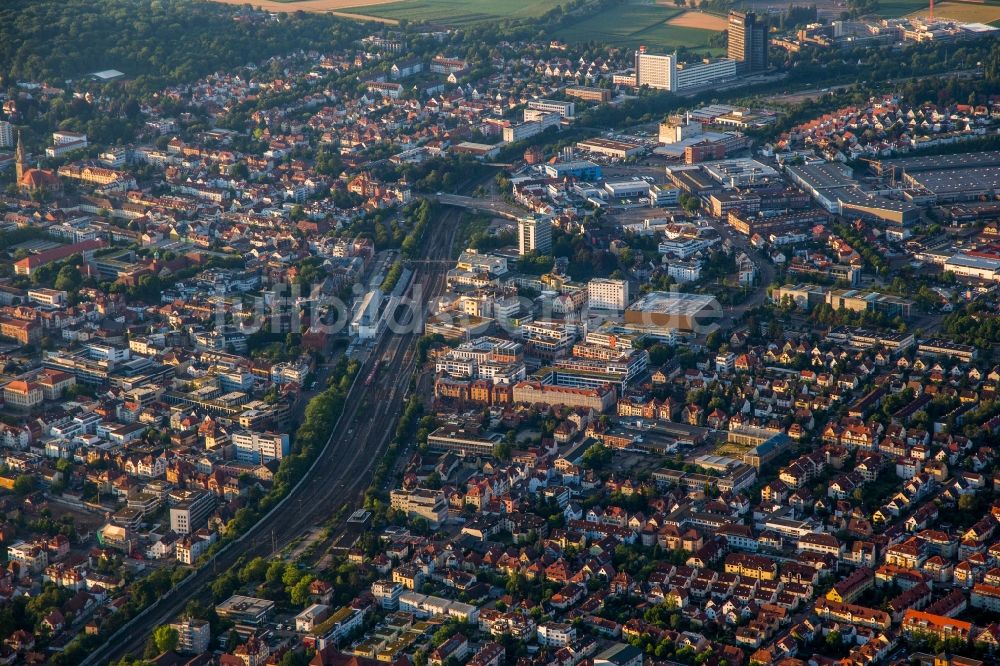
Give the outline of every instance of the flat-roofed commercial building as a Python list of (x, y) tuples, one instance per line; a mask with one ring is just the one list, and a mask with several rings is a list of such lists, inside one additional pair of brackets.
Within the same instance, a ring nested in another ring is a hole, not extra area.
[(952, 272), (954, 275), (986, 281), (1000, 281), (1000, 259), (991, 256), (968, 252), (956, 254), (944, 261), (944, 270)]
[(623, 160), (631, 157), (640, 155), (646, 151), (646, 148), (640, 144), (603, 138), (594, 138), (583, 141), (577, 142), (576, 147), (589, 152)]
[(904, 226), (917, 222), (920, 217), (920, 208), (906, 201), (894, 200), (860, 189), (849, 167), (840, 164), (829, 163), (787, 166), (786, 172), (790, 179), (813, 197), (817, 203), (830, 213), (839, 214), (853, 214), (876, 219)]
[(704, 87), (721, 82), (735, 79), (737, 74), (736, 61), (729, 58), (722, 58), (714, 59), (706, 58), (701, 61), (681, 63), (675, 64), (674, 79), (675, 83), (673, 90), (682, 90), (692, 88)]
[(646, 181), (639, 178), (634, 178), (627, 180), (606, 182), (603, 187), (610, 197), (617, 199), (626, 199), (645, 198), (649, 196), (651, 185)]
[(690, 332), (705, 326), (721, 316), (721, 309), (717, 300), (708, 295), (656, 291), (650, 292), (626, 309), (624, 317), (625, 324), (653, 324), (657, 326), (675, 328), (681, 331)]
[(570, 118), (575, 115), (575, 102), (565, 101), (540, 99), (529, 101), (527, 105), (527, 109), (537, 110), (550, 113), (558, 113), (561, 117)]
[(744, 187), (763, 184), (772, 179), (778, 178), (779, 174), (777, 170), (766, 164), (750, 158), (735, 158), (737, 159), (724, 160), (703, 165), (703, 169), (712, 178), (728, 188)]
[(233, 595), (215, 607), (216, 613), (222, 618), (232, 620), (238, 624), (259, 627), (263, 625), (274, 610), (275, 605), (273, 601), (240, 595)]
[(841, 211), (844, 215), (855, 214), (865, 218), (889, 222), (902, 226), (907, 226), (917, 223), (920, 218), (921, 208), (907, 201), (894, 200), (863, 191), (857, 188), (851, 188), (838, 195)]
[(564, 90), (565, 95), (586, 101), (597, 102), (609, 102), (611, 99), (611, 91), (608, 89), (584, 86), (570, 86)]
[(945, 356), (968, 363), (975, 359), (978, 354), (978, 350), (972, 346), (955, 343), (949, 340), (940, 338), (932, 338), (919, 342), (917, 349), (917, 354), (921, 356)]
[(984, 151), (946, 155), (928, 155), (887, 160), (874, 163), (871, 168), (881, 175), (893, 175), (912, 191), (928, 193), (938, 203), (976, 200), (983, 196), (990, 196), (1000, 189), (1000, 151)]
[(602, 176), (601, 166), (591, 161), (579, 160), (568, 162), (561, 162), (553, 164), (547, 164), (542, 168), (548, 177), (562, 179), (562, 178), (571, 177), (582, 180), (591, 181), (600, 180)]
[(844, 309), (859, 312), (869, 311), (883, 313), (891, 318), (897, 316), (909, 318), (913, 304), (913, 301), (872, 291), (835, 289), (826, 293), (826, 302), (835, 310)]
[(787, 297), (800, 310), (810, 311), (816, 306), (825, 303), (829, 288), (821, 285), (799, 283), (801, 284), (794, 285), (778, 286), (772, 293), (772, 300), (777, 304), (783, 303)]
[(483, 434), (480, 428), (454, 424), (445, 424), (428, 435), (428, 446), (433, 449), (451, 451), (464, 456), (483, 456), (492, 455), (493, 447), (503, 439), (495, 433)]

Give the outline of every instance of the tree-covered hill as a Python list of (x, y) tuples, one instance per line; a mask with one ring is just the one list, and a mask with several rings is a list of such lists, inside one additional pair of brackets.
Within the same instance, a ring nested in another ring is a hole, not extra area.
[(163, 83), (193, 80), (207, 73), (257, 61), (298, 49), (330, 49), (358, 36), (363, 25), (326, 15), (296, 12), (280, 16), (277, 21), (243, 7), (188, 0), (6, 0), (0, 3), (0, 72), (7, 84), (15, 80), (37, 80), (59, 86), (65, 79), (81, 77), (98, 70), (119, 69), (131, 79), (133, 88), (148, 90)]

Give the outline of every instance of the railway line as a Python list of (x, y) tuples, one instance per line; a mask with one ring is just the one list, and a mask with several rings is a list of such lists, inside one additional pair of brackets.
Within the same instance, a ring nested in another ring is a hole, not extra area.
[[(424, 257), (433, 260), (414, 265), (414, 275), (406, 294), (419, 297), (419, 311), (403, 315), (403, 323), (412, 323), (407, 332), (385, 334), (356, 375), (345, 401), (344, 409), (326, 444), (311, 468), (278, 506), (218, 555), (210, 565), (197, 570), (91, 654), (83, 664), (106, 664), (123, 656), (140, 652), (154, 629), (179, 614), (190, 600), (210, 598), (209, 587), (219, 571), (226, 571), (237, 565), (240, 559), (271, 555), (292, 542), (310, 528), (324, 523), (342, 507), (355, 508), (360, 505), (374, 468), (383, 454), (405, 403), (405, 395), (416, 366), (416, 354), (410, 353), (422, 330), (422, 317), (427, 303), (443, 292), (459, 216), (454, 210), (446, 210), (430, 228), (424, 240)], [(331, 536), (335, 541), (346, 529), (346, 516), (332, 526)], [(380, 360), (384, 364), (369, 383), (364, 380)]]

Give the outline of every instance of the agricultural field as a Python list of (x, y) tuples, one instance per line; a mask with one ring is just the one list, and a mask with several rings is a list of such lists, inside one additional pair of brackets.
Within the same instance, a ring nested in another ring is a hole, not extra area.
[[(934, 15), (938, 18), (947, 19), (969, 23), (1000, 24), (1000, 4), (979, 4), (959, 2), (943, 2), (935, 5)], [(912, 15), (926, 16), (928, 12), (925, 8)]]
[[(396, 0), (252, 0), (248, 3), (264, 10), (278, 12), (287, 12), (300, 11), (321, 13), (328, 12), (338, 14), (349, 7), (357, 9), (362, 5), (361, 9), (365, 11), (376, 5), (394, 2)], [(248, 4), (247, 0), (212, 0), (223, 4), (243, 5)]]
[(668, 25), (675, 26), (720, 32), (728, 28), (728, 23), (725, 17), (698, 11), (687, 11), (667, 21)]
[[(697, 12), (687, 12), (672, 6), (648, 4), (632, 4), (613, 8), (596, 14), (559, 30), (555, 37), (572, 42), (596, 41), (631, 48), (644, 45), (655, 51), (668, 50), (677, 47), (707, 47), (710, 38), (722, 29), (716, 26), (725, 25), (725, 20)], [(716, 29), (707, 29), (714, 25)]]
[(929, 3), (928, 0), (879, 0), (879, 7), (876, 15), (887, 18), (896, 18), (908, 15), (923, 9), (926, 9)]
[[(558, 5), (559, 0), (504, 0), (500, 3), (496, 0), (406, 0), (390, 2), (372, 2), (366, 3), (362, 0), (345, 0), (343, 10), (347, 13), (383, 19), (417, 21), (422, 21), (452, 26), (468, 25), (488, 21), (540, 17)], [(308, 2), (314, 0), (302, 0)]]

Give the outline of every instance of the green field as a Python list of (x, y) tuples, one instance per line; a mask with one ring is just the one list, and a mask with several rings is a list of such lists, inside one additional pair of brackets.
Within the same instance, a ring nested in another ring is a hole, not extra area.
[(929, 2), (925, 0), (879, 0), (879, 8), (876, 15), (888, 18), (896, 18), (908, 15), (920, 10), (928, 8)]
[(344, 8), (344, 12), (397, 20), (422, 21), (453, 26), (465, 25), (501, 19), (520, 19), (540, 17), (560, 4), (558, 0), (405, 0), (400, 2)]
[[(1000, 0), (987, 0), (982, 3), (940, 0), (936, 2), (935, 14), (937, 18), (948, 19), (966, 22), (979, 22), (991, 24), (995, 24), (1000, 21), (996, 16), (1000, 9)], [(911, 15), (927, 15), (929, 0), (879, 0), (879, 8), (876, 15), (888, 18), (896, 18)]]
[(563, 28), (556, 32), (555, 37), (571, 42), (581, 42), (594, 41), (629, 48), (645, 45), (653, 51), (662, 51), (677, 47), (707, 47), (710, 38), (714, 35), (714, 31), (680, 26), (668, 25), (667, 21), (681, 14), (685, 10), (656, 5), (625, 5), (603, 11), (572, 25)]

